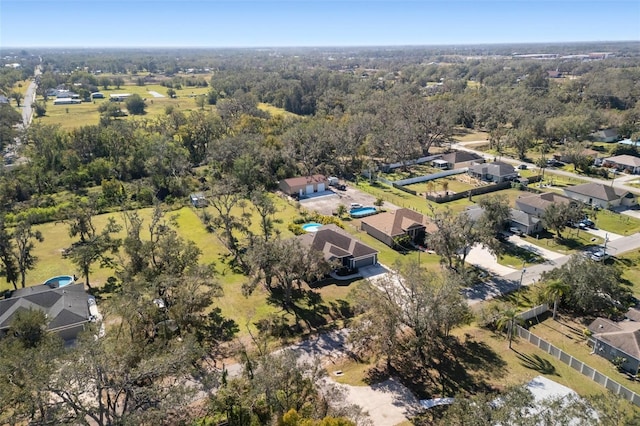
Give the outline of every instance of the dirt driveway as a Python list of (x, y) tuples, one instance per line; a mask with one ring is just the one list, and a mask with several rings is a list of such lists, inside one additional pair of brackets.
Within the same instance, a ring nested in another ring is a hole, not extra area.
[[(337, 209), (338, 205), (343, 204), (348, 210), (351, 203), (358, 203), (364, 206), (374, 206), (377, 197), (361, 191), (351, 186), (347, 186), (346, 190), (340, 191), (332, 188), (333, 194), (327, 191), (327, 195), (323, 195), (300, 200), (300, 204), (307, 209), (315, 211), (325, 215), (332, 215)], [(385, 201), (383, 208), (390, 210), (397, 210), (398, 207)]]

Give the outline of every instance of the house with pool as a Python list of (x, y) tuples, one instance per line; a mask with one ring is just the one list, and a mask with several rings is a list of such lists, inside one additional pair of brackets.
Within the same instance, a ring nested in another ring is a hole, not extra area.
[(353, 274), (360, 268), (377, 264), (377, 257), (378, 251), (361, 242), (336, 225), (335, 224), (324, 225), (313, 232), (301, 235), (297, 237), (303, 245), (317, 251), (321, 252), (326, 260), (331, 262), (336, 261), (340, 264), (340, 270)]
[(59, 281), (53, 285), (49, 284), (37, 285), (16, 290), (7, 298), (0, 301), (0, 336), (4, 335), (9, 329), (13, 320), (18, 312), (34, 309), (44, 312), (48, 320), (47, 330), (57, 334), (64, 340), (68, 342), (75, 340), (77, 336), (92, 319), (89, 309), (89, 297), (84, 288), (84, 284), (63, 284)]
[(373, 216), (362, 218), (360, 226), (363, 231), (387, 245), (394, 248), (398, 239), (407, 237), (415, 244), (422, 245), (427, 234), (437, 231), (437, 226), (431, 219), (426, 216), (407, 208), (402, 208), (397, 210), (384, 212)]

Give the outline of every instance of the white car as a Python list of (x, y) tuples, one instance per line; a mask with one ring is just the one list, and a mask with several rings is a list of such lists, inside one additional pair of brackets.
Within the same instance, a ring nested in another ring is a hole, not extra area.
[(599, 250), (597, 251), (592, 253), (590, 257), (591, 257), (592, 260), (597, 261), (602, 261), (607, 259), (611, 256), (603, 250)]
[(355, 209), (362, 208), (363, 206), (362, 204), (358, 203), (351, 203), (350, 205), (350, 209)]

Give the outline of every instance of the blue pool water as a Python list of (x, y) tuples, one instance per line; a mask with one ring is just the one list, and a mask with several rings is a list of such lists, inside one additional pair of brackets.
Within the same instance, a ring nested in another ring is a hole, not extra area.
[(348, 212), (352, 217), (357, 218), (363, 217), (375, 214), (377, 213), (377, 209), (374, 207), (362, 207), (360, 208), (352, 209)]
[(322, 224), (314, 222), (310, 222), (303, 225), (302, 224), (302, 229), (307, 232), (316, 232), (322, 225)]
[(60, 288), (68, 285), (73, 283), (75, 280), (73, 276), (65, 275), (61, 276), (59, 276), (53, 277), (44, 282), (44, 285), (46, 285), (52, 288)]

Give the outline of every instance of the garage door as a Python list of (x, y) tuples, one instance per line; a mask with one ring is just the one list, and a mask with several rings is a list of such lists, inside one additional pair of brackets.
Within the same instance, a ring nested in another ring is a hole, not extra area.
[(375, 264), (376, 260), (376, 255), (354, 261), (354, 267), (357, 268), (368, 266)]
[(313, 187), (313, 185), (306, 185), (305, 195), (306, 194), (312, 194), (314, 192)]
[(325, 183), (319, 183), (317, 189), (318, 192), (322, 192), (325, 191)]

